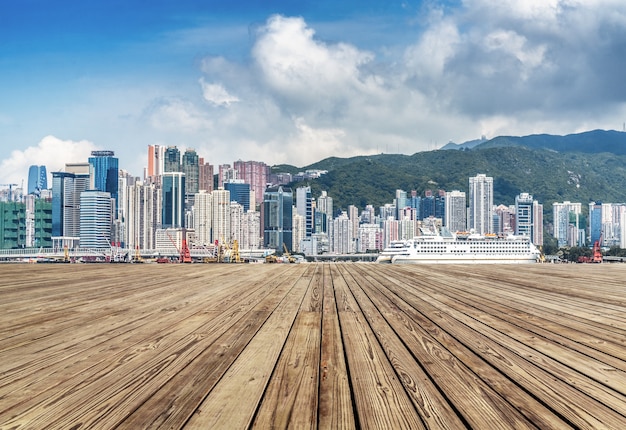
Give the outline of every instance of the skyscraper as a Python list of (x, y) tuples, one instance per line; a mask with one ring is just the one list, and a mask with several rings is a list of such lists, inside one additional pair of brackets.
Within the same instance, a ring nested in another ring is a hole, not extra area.
[(212, 234), (212, 240), (215, 241), (217, 240), (221, 243), (231, 243), (231, 213), (230, 209), (231, 197), (229, 191), (222, 189), (212, 191), (212, 212), (211, 216)]
[(270, 167), (263, 162), (253, 161), (245, 161), (239, 160), (233, 163), (233, 167), (237, 172), (237, 179), (242, 179), (245, 183), (250, 184), (250, 188), (255, 197), (254, 201), (262, 201), (264, 191), (269, 181)]
[(288, 250), (292, 250), (292, 215), (293, 193), (291, 188), (279, 186), (277, 187), (270, 187), (265, 190), (263, 203), (264, 207), (263, 213), (264, 225), (264, 246), (278, 250), (283, 250), (283, 242)]
[(110, 193), (111, 198), (115, 200), (116, 207), (119, 206), (118, 190), (119, 160), (114, 155), (114, 151), (92, 151), (91, 156), (88, 160), (93, 172), (94, 188), (96, 190)]
[(298, 215), (302, 216), (305, 224), (304, 237), (310, 237), (313, 231), (313, 216), (312, 199), (311, 188), (307, 186), (308, 187), (298, 187), (296, 190), (296, 206)]
[(148, 177), (153, 177), (161, 175), (164, 171), (164, 160), (165, 152), (166, 148), (161, 145), (148, 145), (148, 162), (147, 173), (146, 171)]
[(601, 237), (602, 235), (602, 203), (598, 202), (589, 202), (589, 214), (590, 236), (590, 246), (592, 246), (596, 241), (600, 241), (600, 245), (602, 245)]
[(245, 212), (251, 209), (250, 205), (250, 201), (251, 193), (250, 184), (245, 183), (240, 179), (238, 180), (231, 180), (224, 183), (224, 189), (229, 191), (231, 201), (237, 202), (243, 206)]
[(81, 193), (80, 198), (80, 246), (87, 248), (106, 248), (111, 246), (112, 205), (112, 198), (110, 193), (96, 190), (88, 190)]
[(80, 194), (84, 191), (88, 189), (90, 180), (89, 174), (79, 174), (67, 172), (53, 172), (52, 197), (52, 237), (71, 237), (78, 238), (80, 234)]
[(333, 201), (332, 197), (328, 196), (326, 191), (322, 191), (321, 196), (317, 199), (315, 212), (325, 214), (325, 221), (322, 227), (324, 231), (315, 231), (318, 233), (328, 233), (330, 230), (330, 226), (332, 222), (333, 216)]
[(39, 166), (35, 165), (31, 165), (29, 169), (27, 194), (32, 194), (38, 197), (42, 191), (48, 188), (47, 181), (47, 173), (45, 165)]
[(477, 176), (469, 178), (469, 228), (473, 230), (478, 234), (493, 233), (493, 177), (488, 177), (484, 174), (478, 174)]
[(206, 164), (203, 157), (199, 157), (199, 190), (204, 190), (208, 192), (212, 192), (214, 188), (214, 170), (212, 165), (207, 162)]
[(522, 193), (515, 198), (515, 235), (521, 235), (528, 236), (534, 244), (539, 246), (543, 245), (543, 206), (533, 199), (533, 196), (528, 193)]
[(445, 225), (448, 230), (452, 232), (465, 231), (467, 227), (466, 219), (467, 209), (465, 192), (463, 192), (456, 190), (446, 193), (445, 202)]
[(162, 176), (162, 229), (173, 228), (181, 228), (185, 227), (184, 220), (185, 196), (185, 175), (181, 172), (165, 172)]
[(163, 169), (163, 173), (170, 172), (181, 172), (181, 162), (180, 153), (179, 149), (175, 146), (170, 146), (165, 150), (164, 159)]
[(185, 151), (182, 157), (182, 171), (185, 175), (186, 187), (186, 194), (194, 194), (198, 192), (199, 188), (199, 157), (194, 149), (189, 148), (185, 150)]
[[(580, 234), (582, 240), (579, 240), (579, 232), (582, 228), (580, 224), (581, 218), (582, 204), (566, 201), (562, 203), (553, 202), (553, 216), (554, 236), (558, 242), (558, 246), (562, 247), (567, 245), (572, 246), (584, 246), (584, 233)], [(571, 229), (577, 233), (573, 235), (569, 234)], [(574, 240), (570, 240), (570, 236), (572, 236)]]
[(200, 190), (196, 195), (194, 199), (194, 228), (199, 244), (206, 246), (212, 243), (211, 230), (212, 202), (212, 194), (204, 190)]
[(153, 184), (143, 184), (138, 182), (127, 187), (125, 230), (126, 236), (124, 240), (129, 249), (134, 249), (138, 247), (141, 249), (155, 249), (155, 231), (161, 223), (161, 218), (162, 214), (161, 207), (162, 200), (161, 195), (161, 189)]

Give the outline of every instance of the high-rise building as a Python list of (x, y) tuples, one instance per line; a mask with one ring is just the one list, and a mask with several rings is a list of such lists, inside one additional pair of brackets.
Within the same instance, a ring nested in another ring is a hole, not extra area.
[(214, 187), (214, 170), (212, 165), (207, 162), (205, 164), (204, 158), (200, 157), (199, 160), (199, 190), (204, 190), (209, 193), (213, 191)]
[[(67, 172), (53, 172), (52, 197), (52, 237), (69, 237), (78, 238), (80, 234), (80, 197), (81, 193), (89, 188), (90, 182), (90, 177), (89, 173), (85, 174)], [(84, 171), (84, 169), (75, 169), (77, 170)], [(65, 169), (68, 170), (67, 164)]]
[(237, 179), (242, 179), (245, 183), (250, 184), (251, 193), (255, 195), (255, 201), (261, 202), (263, 199), (264, 190), (269, 182), (270, 172), (270, 167), (263, 162), (253, 161), (245, 161), (239, 160), (234, 162), (233, 167), (237, 172)]
[(80, 198), (80, 246), (86, 248), (106, 248), (111, 246), (112, 205), (113, 200), (109, 192), (95, 190), (88, 190), (81, 193)]
[(357, 240), (358, 236), (358, 229), (360, 222), (358, 213), (358, 209), (357, 207), (353, 205), (349, 205), (348, 208), (348, 216), (350, 220), (352, 227), (353, 240)]
[(185, 197), (185, 175), (181, 172), (165, 172), (162, 176), (162, 208), (161, 229), (174, 228), (181, 228), (185, 227), (184, 221)]
[(445, 198), (445, 219), (444, 224), (447, 229), (452, 232), (456, 232), (465, 231), (467, 227), (466, 216), (467, 211), (466, 198), (466, 193), (454, 189), (453, 191), (447, 192)]
[(25, 211), (25, 217), (19, 217), (26, 220), (26, 236), (25, 247), (52, 247), (52, 202), (51, 198), (37, 198), (34, 194), (30, 194), (24, 197)]
[(541, 246), (543, 243), (543, 206), (533, 199), (533, 196), (528, 193), (520, 193), (515, 200), (515, 234), (518, 235), (528, 236), (535, 245)]
[(175, 146), (169, 146), (165, 151), (164, 156), (163, 173), (172, 172), (182, 172), (181, 167), (181, 163), (180, 150)]
[(198, 192), (199, 188), (199, 157), (194, 149), (189, 148), (183, 153), (182, 160), (182, 171), (185, 175), (186, 189), (186, 194), (194, 194)]
[(533, 227), (534, 229), (533, 220), (533, 197), (528, 193), (521, 193), (515, 197), (515, 235), (522, 235), (532, 237)]
[[(581, 226), (581, 220), (582, 204), (566, 201), (562, 203), (553, 203), (553, 229), (554, 236), (557, 240), (559, 247), (570, 246), (583, 246), (585, 236), (583, 226)], [(577, 234), (571, 234), (571, 232), (575, 231)]]
[(118, 189), (119, 165), (119, 160), (114, 155), (114, 151), (92, 151), (91, 156), (88, 161), (92, 169), (93, 179), (93, 189), (109, 193), (114, 200), (117, 208), (119, 206)]
[(150, 183), (143, 184), (139, 182), (136, 182), (132, 185), (127, 186), (126, 193), (127, 197), (125, 207), (125, 242), (128, 249), (155, 249), (156, 245), (155, 236), (155, 231), (161, 224), (161, 219), (162, 213), (161, 206), (162, 202), (161, 189), (155, 185)]
[(341, 214), (332, 221), (332, 226), (329, 239), (331, 246), (331, 251), (337, 254), (349, 254), (354, 252), (354, 243), (352, 239), (352, 226), (347, 214), (344, 210)]
[(195, 201), (194, 208), (194, 228), (198, 242), (202, 245), (205, 246), (212, 244), (213, 240), (211, 235), (212, 215), (212, 194), (205, 190), (200, 190), (196, 195), (194, 201)]
[(218, 165), (218, 188), (223, 188), (225, 182), (238, 179), (238, 172), (232, 167), (228, 164)]
[(363, 223), (359, 226), (358, 239), (358, 252), (364, 253), (370, 251), (378, 250), (379, 251), (384, 248), (383, 243), (383, 231), (378, 224)]
[(322, 191), (321, 196), (317, 199), (315, 212), (322, 213), (326, 215), (324, 224), (322, 227), (323, 231), (315, 231), (321, 233), (328, 233), (330, 230), (330, 225), (332, 222), (334, 216), (333, 209), (333, 201), (332, 197), (328, 196), (327, 191)]
[(399, 220), (402, 218), (400, 214), (405, 207), (410, 206), (410, 202), (407, 198), (407, 192), (403, 190), (397, 189), (395, 193), (395, 205), (396, 209), (395, 220)]
[(212, 240), (222, 243), (230, 243), (232, 234), (231, 229), (231, 212), (230, 207), (231, 199), (229, 191), (222, 189), (212, 191), (212, 214), (211, 218), (212, 226)]
[(237, 202), (243, 206), (245, 212), (251, 209), (254, 209), (254, 207), (251, 208), (250, 202), (251, 194), (250, 184), (244, 183), (244, 181), (240, 179), (236, 180), (231, 180), (224, 183), (224, 189), (230, 192), (231, 201)]
[(484, 174), (478, 174), (477, 176), (469, 178), (469, 228), (479, 234), (493, 233), (493, 177), (488, 177)]
[(231, 197), (230, 208), (230, 243), (234, 243), (235, 239), (237, 241), (238, 245), (242, 243), (242, 224), (244, 211), (243, 206), (235, 201), (234, 202)]
[(31, 165), (29, 169), (27, 194), (28, 193), (36, 196), (40, 196), (42, 190), (46, 190), (48, 188), (47, 173), (46, 167), (43, 165), (39, 166), (35, 165)]
[(161, 145), (148, 145), (148, 165), (146, 173), (146, 177), (155, 177), (160, 176), (164, 172), (164, 168), (165, 154), (166, 147)]
[(297, 207), (294, 207), (292, 211), (293, 220), (292, 221), (292, 232), (293, 252), (301, 252), (301, 245), (302, 241), (306, 239), (306, 225), (304, 217), (300, 215), (297, 211)]
[(241, 249), (259, 249), (261, 246), (261, 237), (260, 233), (261, 229), (260, 220), (260, 212), (251, 210), (243, 214), (241, 226), (242, 226), (242, 242), (240, 246)]
[(310, 187), (298, 187), (296, 190), (296, 210), (297, 214), (303, 218), (305, 224), (304, 227), (304, 237), (310, 237), (313, 232), (313, 215), (312, 196)]
[(283, 250), (283, 243), (290, 252), (293, 248), (292, 241), (292, 216), (293, 194), (292, 189), (288, 187), (279, 186), (275, 187), (270, 187), (265, 190), (263, 202), (263, 214), (264, 246), (278, 250)]
[(602, 246), (602, 203), (598, 202), (589, 202), (589, 211), (590, 245), (592, 246), (598, 240)]

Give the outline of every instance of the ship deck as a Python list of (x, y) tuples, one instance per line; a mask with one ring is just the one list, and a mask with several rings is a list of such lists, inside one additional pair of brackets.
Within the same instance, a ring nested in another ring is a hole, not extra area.
[(155, 428), (325, 428), (497, 429), (626, 428), (626, 265), (424, 266), (399, 266), (360, 263), (222, 265), (218, 264), (83, 264), (0, 264), (0, 429)]

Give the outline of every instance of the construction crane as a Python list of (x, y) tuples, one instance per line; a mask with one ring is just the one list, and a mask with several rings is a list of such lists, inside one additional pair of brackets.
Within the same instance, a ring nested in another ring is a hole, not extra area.
[(8, 197), (8, 201), (12, 201), (13, 199), (13, 187), (17, 187), (19, 185), (17, 184), (0, 184), (0, 187), (8, 187), (9, 191)]
[(238, 240), (234, 238), (233, 244), (230, 255), (230, 262), (233, 263), (241, 263), (240, 255), (239, 250)]
[(602, 236), (601, 234), (599, 240), (598, 240), (594, 242), (592, 257), (592, 262), (595, 263), (602, 263), (602, 254), (600, 244), (602, 240)]
[(186, 233), (186, 229), (182, 229), (182, 237), (181, 246), (179, 249), (173, 238), (167, 233), (169, 240), (171, 241), (175, 248), (179, 253), (179, 261), (182, 263), (192, 263), (192, 259), (191, 257), (189, 248), (187, 244)]
[(296, 258), (291, 255), (288, 250), (284, 242), (283, 244), (284, 254), (283, 254), (289, 263), (296, 263)]

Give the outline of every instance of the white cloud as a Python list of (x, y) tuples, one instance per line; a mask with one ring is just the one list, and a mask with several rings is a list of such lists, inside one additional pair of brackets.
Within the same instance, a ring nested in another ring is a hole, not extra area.
[(66, 163), (83, 162), (87, 162), (92, 151), (97, 149), (93, 143), (85, 140), (80, 141), (62, 140), (53, 136), (46, 136), (35, 146), (29, 147), (22, 151), (18, 150), (12, 151), (9, 157), (0, 161), (0, 183), (15, 183), (21, 186), (24, 179), (24, 187), (27, 186), (26, 182), (28, 175), (28, 170), (31, 165), (45, 165), (47, 170), (50, 182), (51, 173), (57, 171), (63, 171)]
[(172, 97), (170, 98), (164, 98), (153, 101), (146, 112), (150, 125), (157, 130), (164, 132), (193, 133), (212, 128), (212, 121), (197, 107), (192, 103), (180, 98)]
[(199, 82), (200, 82), (202, 89), (204, 99), (208, 102), (214, 105), (219, 106), (223, 105), (227, 106), (240, 100), (237, 97), (230, 94), (228, 92), (221, 84), (207, 83), (202, 77)]

